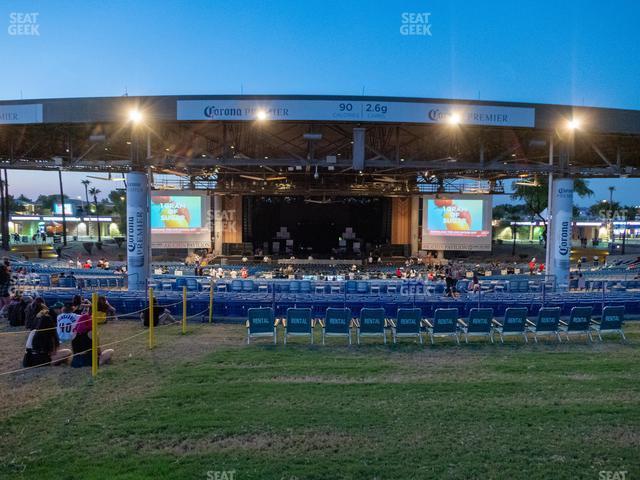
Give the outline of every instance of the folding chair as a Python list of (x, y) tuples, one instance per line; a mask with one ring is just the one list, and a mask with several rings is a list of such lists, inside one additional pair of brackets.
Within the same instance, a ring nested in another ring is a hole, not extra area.
[(603, 340), (601, 334), (604, 333), (619, 333), (624, 341), (627, 341), (622, 328), (624, 323), (625, 307), (623, 306), (605, 306), (602, 312), (601, 322), (592, 321), (590, 329), (590, 337), (593, 332), (597, 333), (601, 342)]
[(535, 323), (528, 320), (527, 321), (528, 326), (526, 330), (534, 335), (534, 342), (538, 342), (537, 338), (540, 336), (555, 336), (560, 343), (561, 341), (560, 333), (558, 328), (560, 319), (561, 307), (544, 307), (539, 310)]
[(325, 337), (332, 336), (347, 337), (349, 345), (352, 345), (351, 334), (351, 312), (349, 308), (327, 308), (324, 319), (321, 323), (322, 327), (322, 344), (325, 345)]
[(523, 336), (525, 343), (528, 343), (528, 339), (526, 333), (526, 326), (528, 311), (527, 307), (519, 308), (510, 307), (506, 309), (504, 319), (502, 323), (494, 319), (492, 323), (494, 331), (499, 333), (501, 343), (504, 343), (504, 336)]
[(457, 345), (460, 345), (458, 327), (457, 329), (458, 312), (458, 308), (437, 308), (434, 313), (434, 317), (432, 322), (425, 320), (429, 337), (432, 345), (434, 344), (434, 337), (455, 337)]
[(286, 314), (286, 318), (284, 322), (284, 343), (286, 346), (288, 336), (310, 336), (310, 343), (313, 344), (312, 310), (309, 308), (288, 308)]
[(397, 343), (397, 337), (418, 337), (420, 344), (423, 344), (423, 340), (421, 332), (422, 311), (418, 308), (401, 308), (397, 310), (396, 319), (392, 326), (392, 335), (394, 344)]
[(273, 342), (275, 345), (277, 340), (276, 333), (276, 328), (274, 320), (274, 310), (270, 307), (265, 307), (261, 308), (249, 308), (247, 312), (248, 318), (246, 323), (247, 329), (247, 344), (249, 344), (252, 337), (273, 337)]
[(585, 335), (591, 341), (590, 334), (591, 319), (593, 310), (592, 306), (586, 306), (580, 307), (576, 306), (571, 309), (568, 323), (560, 320), (559, 325), (559, 331), (565, 334), (567, 341), (569, 341), (569, 335)]
[(465, 343), (468, 343), (468, 336), (482, 336), (490, 338), (492, 344), (494, 343), (492, 326), (493, 314), (493, 308), (470, 308), (469, 315), (467, 322), (461, 319), (457, 320), (465, 337)]
[(377, 336), (383, 336), (383, 343), (386, 344), (385, 321), (385, 312), (384, 308), (362, 308), (360, 312), (360, 316), (356, 323), (357, 343), (359, 346), (361, 337), (370, 336), (368, 337)]

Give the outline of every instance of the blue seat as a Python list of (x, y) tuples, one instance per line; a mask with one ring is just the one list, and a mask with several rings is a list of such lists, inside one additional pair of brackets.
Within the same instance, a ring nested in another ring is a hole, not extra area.
[(600, 322), (592, 322), (591, 327), (591, 331), (597, 334), (601, 342), (602, 340), (601, 333), (618, 333), (624, 341), (626, 338), (623, 329), (625, 310), (625, 306), (607, 306), (603, 308), (601, 320)]
[(537, 343), (538, 336), (555, 336), (561, 343), (561, 338), (558, 330), (561, 311), (560, 307), (544, 307), (539, 310), (537, 318), (535, 322), (528, 321), (527, 332), (534, 334), (534, 341)]
[(274, 318), (274, 312), (272, 308), (269, 307), (265, 308), (249, 308), (247, 312), (248, 318), (246, 323), (247, 331), (247, 344), (249, 344), (252, 337), (273, 337), (273, 343), (275, 344), (277, 340), (276, 333), (276, 328)]
[(457, 325), (458, 315), (458, 308), (437, 308), (434, 313), (433, 321), (431, 322), (427, 321), (427, 329), (432, 345), (434, 342), (434, 337), (454, 337), (458, 345), (459, 343), (459, 337)]
[(232, 292), (242, 292), (242, 281), (237, 279), (236, 280), (232, 280), (231, 284), (230, 289)]
[(286, 314), (286, 318), (284, 334), (284, 344), (287, 345), (287, 338), (289, 335), (294, 336), (310, 336), (310, 343), (313, 344), (312, 310), (309, 308), (288, 308)]
[(526, 328), (527, 316), (529, 312), (528, 308), (524, 307), (510, 307), (505, 310), (503, 322), (501, 323), (496, 320), (493, 321), (494, 329), (500, 336), (500, 342), (504, 344), (504, 337), (508, 336), (521, 335), (526, 343), (528, 342), (527, 337)]
[(384, 308), (362, 308), (360, 313), (356, 331), (357, 335), (357, 343), (360, 344), (360, 338), (364, 336), (382, 336), (384, 345), (386, 344), (385, 323), (385, 312)]
[(465, 343), (468, 343), (468, 336), (484, 336), (490, 338), (492, 344), (493, 342), (493, 332), (492, 328), (493, 312), (493, 308), (471, 308), (469, 311), (469, 315), (467, 321), (459, 320), (465, 339)]
[(396, 318), (392, 330), (393, 338), (393, 342), (396, 343), (398, 337), (412, 337), (417, 336), (421, 345), (423, 342), (421, 331), (422, 313), (421, 308), (399, 308), (397, 311)]
[(325, 317), (322, 323), (322, 338), (323, 346), (325, 343), (325, 337), (330, 336), (347, 337), (349, 345), (351, 345), (351, 322), (352, 318), (350, 308), (328, 308), (325, 313)]
[(559, 325), (559, 331), (564, 334), (569, 341), (569, 335), (585, 335), (586, 338), (590, 340), (590, 331), (593, 308), (590, 306), (575, 306), (571, 308), (568, 323), (560, 320)]

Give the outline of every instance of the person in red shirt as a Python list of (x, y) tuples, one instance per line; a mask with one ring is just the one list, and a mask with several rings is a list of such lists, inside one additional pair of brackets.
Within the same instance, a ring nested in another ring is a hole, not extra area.
[(535, 257), (528, 263), (530, 274), (532, 275), (534, 274), (536, 266), (536, 261)]

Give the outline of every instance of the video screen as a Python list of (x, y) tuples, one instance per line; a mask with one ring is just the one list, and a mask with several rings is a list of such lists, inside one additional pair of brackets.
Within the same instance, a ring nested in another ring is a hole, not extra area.
[(153, 230), (168, 231), (185, 231), (193, 229), (198, 229), (202, 227), (202, 197), (198, 196), (170, 195), (155, 195), (151, 197), (151, 227)]
[(166, 191), (154, 191), (151, 196), (150, 209), (150, 218), (152, 238), (152, 248), (161, 248), (165, 249), (178, 248), (209, 248), (211, 244), (211, 229), (208, 221), (210, 205), (209, 197), (199, 192), (191, 191), (181, 191), (174, 194)]
[(454, 236), (461, 237), (483, 237), (489, 235), (489, 231), (484, 228), (484, 200), (476, 199), (471, 200), (461, 199), (428, 199), (427, 204), (428, 213), (427, 214), (428, 223), (427, 228), (430, 235)]
[(460, 251), (490, 251), (492, 238), (491, 225), (492, 203), (490, 195), (466, 195), (462, 197), (446, 196), (423, 196), (422, 250)]

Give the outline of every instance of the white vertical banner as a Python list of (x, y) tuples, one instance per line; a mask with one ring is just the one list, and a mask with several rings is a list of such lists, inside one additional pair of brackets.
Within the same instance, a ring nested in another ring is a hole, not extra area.
[(127, 176), (126, 218), (127, 250), (128, 290), (146, 290), (150, 271), (150, 262), (148, 246), (150, 245), (149, 204), (149, 186), (147, 176), (144, 172), (129, 172)]
[(551, 186), (551, 199), (550, 222), (548, 236), (549, 262), (547, 266), (548, 273), (555, 276), (558, 287), (566, 289), (569, 283), (571, 246), (572, 236), (573, 202), (574, 180), (569, 178), (553, 178)]

